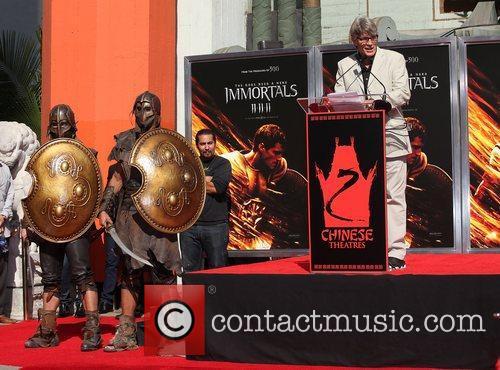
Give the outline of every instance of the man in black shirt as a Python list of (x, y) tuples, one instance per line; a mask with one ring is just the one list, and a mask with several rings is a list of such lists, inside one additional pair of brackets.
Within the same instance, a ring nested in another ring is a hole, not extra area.
[(198, 220), (190, 229), (180, 234), (180, 241), (182, 256), (182, 265), (185, 272), (200, 270), (202, 266), (203, 251), (205, 252), (209, 268), (225, 266), (227, 262), (227, 246), (229, 238), (229, 228), (228, 221), (230, 205), (227, 190), (231, 177), (231, 163), (226, 159), (215, 155), (216, 136), (210, 129), (203, 129), (197, 132), (195, 140), (205, 172), (206, 190), (206, 198), (204, 207)]

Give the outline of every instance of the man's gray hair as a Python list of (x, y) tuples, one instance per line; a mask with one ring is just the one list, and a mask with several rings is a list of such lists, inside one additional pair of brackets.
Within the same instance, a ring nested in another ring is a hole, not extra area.
[(372, 37), (376, 37), (378, 33), (376, 24), (373, 20), (367, 17), (363, 16), (358, 16), (353, 22), (350, 28), (349, 37), (350, 35), (350, 41), (352, 42), (357, 39), (363, 34), (365, 33)]

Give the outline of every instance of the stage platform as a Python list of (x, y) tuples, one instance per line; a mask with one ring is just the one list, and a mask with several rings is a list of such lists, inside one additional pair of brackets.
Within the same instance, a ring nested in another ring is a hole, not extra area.
[[(406, 259), (407, 265), (406, 269), (384, 272), (370, 272), (369, 275), (439, 275), (500, 275), (500, 253), (484, 253), (482, 254), (408, 254)], [(310, 275), (309, 268), (309, 259), (306, 254), (305, 256), (286, 258), (265, 262), (238, 265), (215, 269), (199, 271), (195, 274), (264, 274), (268, 275), (285, 274)], [(348, 273), (333, 273), (334, 275), (352, 275)], [(356, 272), (351, 274), (360, 274)]]
[[(79, 349), (81, 341), (79, 337), (81, 328), (84, 323), (84, 319), (68, 318), (58, 320), (61, 343), (58, 347), (43, 349), (24, 349), (23, 344), (27, 337), (31, 336), (36, 328), (38, 321), (32, 320), (9, 325), (0, 325), (0, 344), (2, 351), (0, 358), (0, 369), (7, 365), (9, 370), (18, 368), (27, 369), (127, 369), (133, 370), (144, 369), (228, 369), (251, 370), (364, 370), (364, 367), (303, 366), (297, 365), (273, 365), (210, 361), (194, 361), (179, 356), (173, 357), (161, 357), (145, 356), (143, 347), (137, 350), (118, 353), (105, 353), (101, 350), (94, 352), (82, 353)], [(117, 320), (111, 317), (102, 317), (102, 326), (104, 342), (107, 343), (112, 337)], [(406, 369), (403, 367), (383, 367), (375, 369), (384, 370)], [(423, 367), (418, 370), (433, 370), (437, 368)], [(500, 370), (500, 360), (495, 369)]]
[[(408, 267), (403, 270), (381, 273), (360, 273), (310, 274), (307, 256), (246, 265), (234, 266), (190, 274), (184, 277), (184, 284), (201, 284), (206, 286), (205, 306), (206, 355), (192, 358), (204, 360), (262, 363), (374, 367), (386, 366), (460, 368), (493, 368), (500, 351), (500, 322), (493, 314), (500, 312), (500, 254), (412, 254), (407, 257)], [(264, 323), (266, 313), (274, 315), (273, 324), (280, 324), (279, 315), (287, 315), (297, 324), (294, 332), (285, 322), (280, 333), (277, 326), (270, 332)], [(241, 321), (248, 332), (233, 332), (227, 329), (238, 329)], [(302, 315), (302, 321), (300, 331), (297, 319)], [(317, 328), (313, 327), (314, 314), (317, 319)], [(247, 327), (246, 320), (251, 321), (251, 327)], [(222, 315), (228, 325), (223, 325)]]
[[(500, 348), (500, 320), (493, 319), (493, 313), (500, 311), (500, 254), (474, 255), (408, 255), (408, 269), (387, 273), (353, 274), (309, 274), (307, 257), (298, 257), (268, 262), (228, 267), (186, 275), (183, 282), (206, 285), (205, 321), (206, 325), (206, 356), (193, 358), (144, 356), (144, 349), (119, 353), (105, 353), (101, 350), (88, 353), (80, 353), (80, 331), (84, 319), (67, 318), (58, 320), (61, 345), (55, 348), (28, 350), (23, 347), (24, 340), (35, 331), (37, 322), (33, 320), (11, 325), (0, 326), (0, 365), (28, 368), (71, 368), (75, 369), (104, 368), (137, 369), (141, 368), (266, 369), (347, 369), (362, 369), (368, 367), (385, 369), (479, 368), (500, 370), (500, 362), (496, 362)], [(210, 329), (210, 322), (214, 315), (262, 314), (267, 310), (276, 315), (280, 313), (295, 316), (316, 310), (317, 314), (375, 315), (385, 314), (400, 318), (405, 314), (414, 316), (414, 326), (420, 327), (424, 316), (476, 314), (481, 316), (484, 331), (464, 332), (408, 332), (300, 332), (292, 333), (258, 332), (235, 333), (231, 332), (216, 332)], [(102, 318), (103, 339), (106, 344), (112, 337), (117, 320), (109, 316)]]

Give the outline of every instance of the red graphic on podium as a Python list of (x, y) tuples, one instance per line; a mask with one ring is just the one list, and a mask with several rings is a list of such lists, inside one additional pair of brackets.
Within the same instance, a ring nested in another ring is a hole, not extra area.
[(316, 175), (318, 178), (323, 195), (324, 205), (324, 217), (325, 227), (331, 228), (342, 227), (369, 227), (370, 213), (370, 192), (376, 172), (377, 163), (370, 169), (365, 178), (360, 168), (354, 145), (354, 137), (350, 137), (350, 144), (346, 145), (339, 145), (339, 138), (335, 137), (335, 148), (332, 159), (330, 171), (326, 179), (321, 169), (316, 164)]

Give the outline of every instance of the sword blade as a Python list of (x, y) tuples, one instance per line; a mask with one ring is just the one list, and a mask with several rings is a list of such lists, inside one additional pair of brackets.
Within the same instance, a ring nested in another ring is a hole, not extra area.
[(128, 248), (122, 241), (117, 234), (117, 233), (114, 227), (113, 226), (106, 229), (106, 230), (123, 252), (133, 258), (142, 263), (151, 267), (153, 267), (153, 265), (147, 260), (137, 255)]

